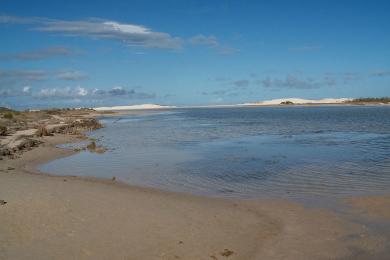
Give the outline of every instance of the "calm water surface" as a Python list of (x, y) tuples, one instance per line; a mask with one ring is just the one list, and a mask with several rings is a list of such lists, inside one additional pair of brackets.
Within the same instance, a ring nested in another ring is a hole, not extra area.
[(75, 175), (109, 178), (114, 177), (130, 184), (216, 196), (250, 198), (257, 197), (284, 197), (337, 196), (386, 193), (390, 191), (390, 107), (381, 107), (346, 106), (342, 107), (285, 107), (178, 109), (137, 116), (131, 115), (101, 119), (107, 127), (91, 133), (90, 136), (98, 139), (99, 144), (109, 148), (108, 152), (101, 154), (82, 152), (73, 156), (56, 160), (41, 166), (41, 171), (59, 175)]

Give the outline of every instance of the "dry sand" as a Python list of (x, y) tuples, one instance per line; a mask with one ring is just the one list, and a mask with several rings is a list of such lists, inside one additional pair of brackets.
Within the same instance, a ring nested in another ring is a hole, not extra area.
[[(0, 160), (0, 200), (5, 200), (0, 205), (0, 259), (388, 259), (389, 238), (378, 233), (372, 233), (367, 226), (325, 209), (306, 208), (292, 202), (276, 200), (241, 201), (210, 198), (130, 186), (112, 181), (97, 180), (74, 177), (55, 177), (37, 173), (35, 166), (40, 163), (74, 153), (69, 150), (55, 148), (56, 144), (78, 140), (69, 136), (57, 135), (52, 137), (44, 137), (44, 145), (24, 153), (20, 158)], [(371, 201), (365, 202), (363, 198), (356, 198), (352, 203), (370, 212), (372, 205)], [(388, 197), (380, 200), (375, 207), (379, 209), (390, 202)], [(380, 215), (389, 221), (389, 215), (380, 211)]]

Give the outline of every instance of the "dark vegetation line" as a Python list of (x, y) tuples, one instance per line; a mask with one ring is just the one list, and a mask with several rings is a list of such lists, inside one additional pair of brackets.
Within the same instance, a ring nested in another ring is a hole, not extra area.
[(347, 103), (387, 103), (385, 104), (390, 103), (390, 97), (385, 97), (375, 98), (370, 97), (366, 98), (357, 98), (350, 101), (345, 102)]

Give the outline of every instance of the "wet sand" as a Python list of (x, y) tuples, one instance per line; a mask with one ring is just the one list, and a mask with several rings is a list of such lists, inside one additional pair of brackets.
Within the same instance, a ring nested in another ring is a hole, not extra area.
[[(350, 198), (346, 199), (346, 202), (353, 206), (355, 211), (360, 214), (366, 215), (373, 218), (390, 220), (390, 195), (383, 195), (381, 196), (374, 196), (358, 197)], [(390, 231), (390, 225), (389, 227), (389, 233)]]
[[(0, 259), (388, 259), (389, 237), (382, 233), (373, 231), (365, 224), (326, 209), (316, 208), (306, 208), (301, 205), (288, 201), (276, 200), (231, 200), (211, 198), (130, 186), (115, 181), (68, 177), (51, 176), (40, 174), (34, 169), (36, 165), (59, 157), (72, 155), (73, 151), (57, 148), (55, 144), (78, 141), (74, 136), (59, 135), (44, 137), (44, 145), (22, 154), (20, 158), (0, 160), (0, 200), (5, 200), (0, 205)], [(383, 209), (390, 202), (390, 196), (350, 198), (351, 214), (357, 218), (365, 211), (368, 218), (380, 216), (385, 223), (390, 223), (389, 208)]]

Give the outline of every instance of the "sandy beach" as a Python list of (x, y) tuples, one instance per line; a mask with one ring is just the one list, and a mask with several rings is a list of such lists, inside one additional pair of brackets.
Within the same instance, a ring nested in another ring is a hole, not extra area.
[(310, 1), (152, 0), (46, 1), (0, 0), (0, 260), (283, 260), (390, 260), (390, 0), (366, 1)]
[(0, 163), (0, 211), (0, 259), (337, 259), (385, 259), (389, 252), (389, 233), (374, 232), (360, 219), (368, 219), (374, 222), (377, 218), (388, 227), (389, 220), (389, 197), (352, 198), (347, 201), (351, 206), (350, 214), (343, 215), (322, 208), (307, 208), (293, 202), (277, 200), (232, 200), (211, 198), (130, 186), (111, 180), (101, 180), (76, 177), (60, 177), (40, 174), (35, 168), (38, 164), (61, 157), (71, 155), (75, 151), (57, 148), (56, 144), (80, 141), (79, 137), (70, 135), (56, 134), (42, 137), (43, 144), (22, 154), (14, 159), (3, 159)]

